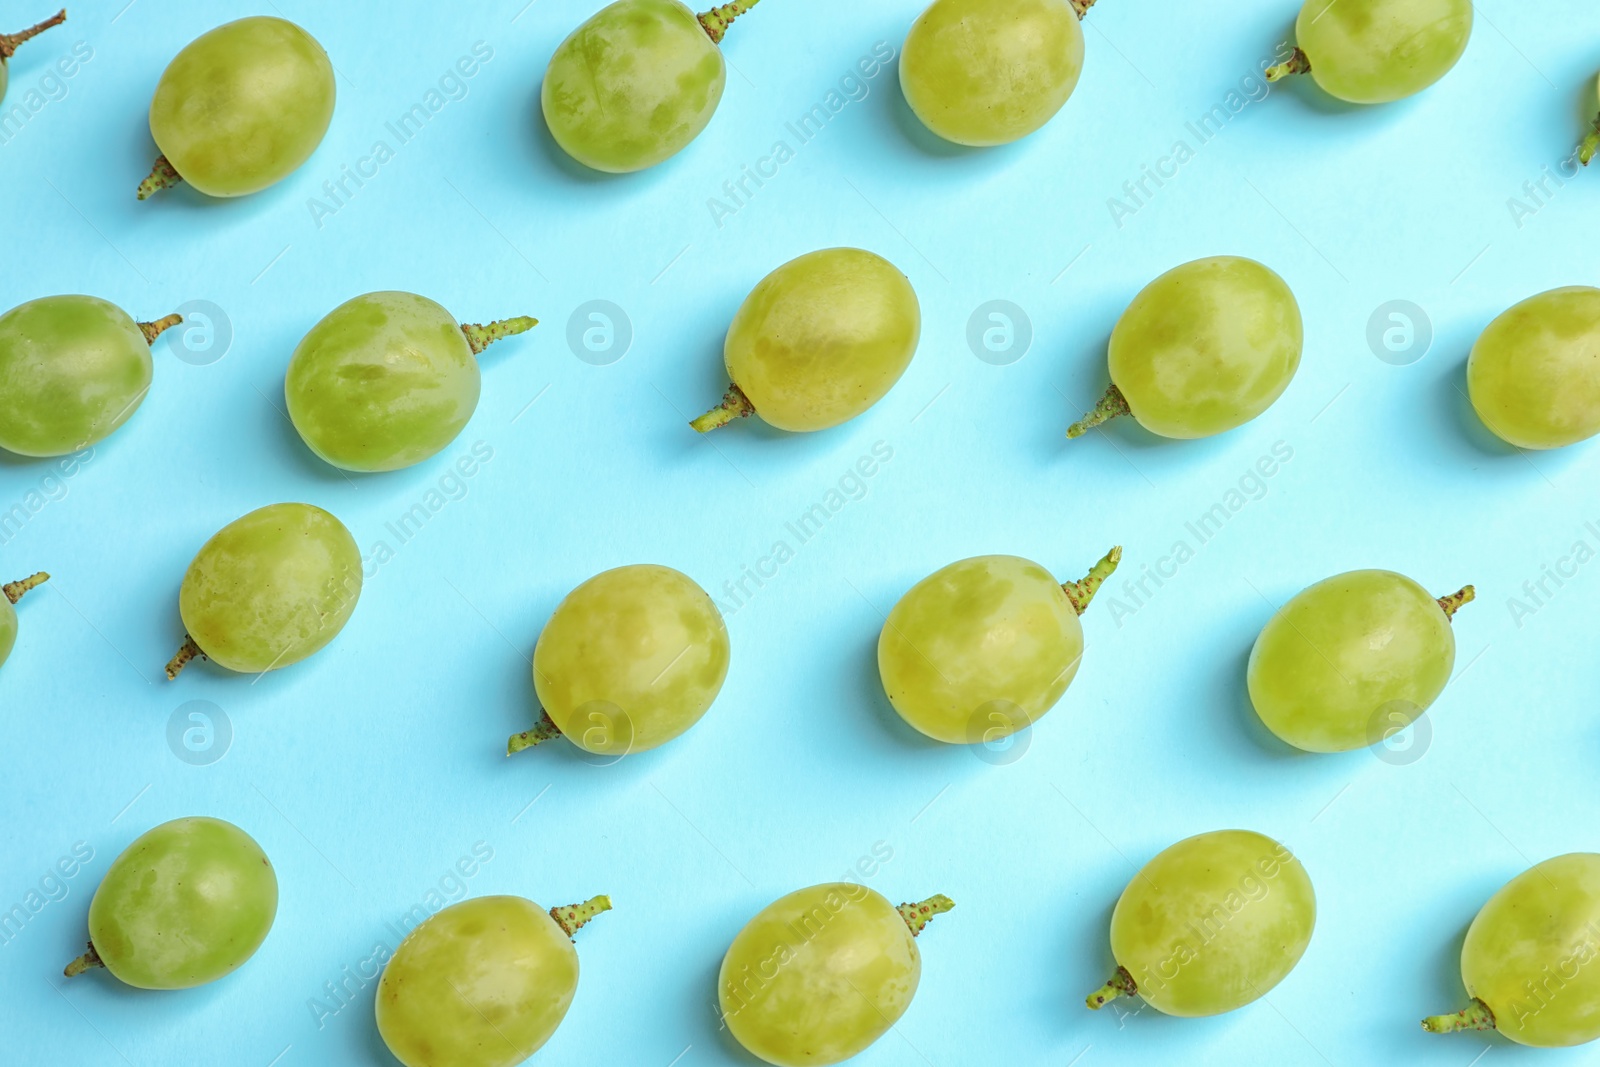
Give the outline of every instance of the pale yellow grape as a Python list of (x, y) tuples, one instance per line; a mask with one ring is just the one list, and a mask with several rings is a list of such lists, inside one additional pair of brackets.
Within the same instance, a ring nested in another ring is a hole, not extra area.
[(1468, 360), (1467, 379), (1470, 398), (1483, 423), (1506, 442), (1522, 448), (1545, 449), (1561, 447), (1590, 438), (1600, 431), (1600, 288), (1573, 286), (1545, 292), (1520, 302), (1496, 318), (1479, 337)]
[(1290, 61), (1267, 72), (1270, 81), (1288, 74), (1309, 72), (1319, 85), (1332, 96), (1354, 103), (1377, 104), (1408, 97), (1434, 84), (1453, 68), (1468, 45), (1473, 23), (1472, 0), (1306, 0), (1296, 22), (1297, 49)]
[(4, 665), (14, 647), (18, 629), (18, 620), (14, 606), (29, 591), (49, 580), (49, 573), (39, 572), (30, 577), (6, 584), (0, 588), (0, 666)]
[(1079, 11), (1067, 0), (935, 0), (914, 23), (906, 40), (900, 62), (900, 82), (909, 107), (930, 130), (949, 141), (972, 147), (1011, 143), (1039, 129), (1059, 111), (1075, 89), (1083, 67), (1084, 43)]
[(1264, 724), (1283, 741), (1309, 752), (1335, 752), (1365, 747), (1410, 724), (1434, 702), (1450, 678), (1456, 652), (1451, 617), (1457, 606), (1474, 595), (1470, 585), (1446, 600), (1448, 607), (1411, 579), (1387, 570), (1360, 570), (1331, 577), (1300, 592), (1271, 617), (1256, 640), (1248, 663), (1247, 680), (1251, 703)]
[(1461, 954), (1461, 975), (1473, 1003), (1458, 1013), (1424, 1019), (1422, 1027), (1434, 1033), (1468, 1029), (1494, 1029), (1515, 1043), (1539, 1048), (1580, 1045), (1600, 1038), (1600, 853), (1574, 853), (1541, 862), (1510, 881), (1492, 896), (1469, 926)]
[(1011, 555), (980, 556), (950, 564), (914, 585), (891, 610), (877, 643), (880, 677), (891, 704), (907, 723), (931, 738), (953, 744), (997, 741), (1029, 726), (1055, 705), (1076, 675), (1085, 645), (1079, 615), (1121, 556), (1115, 548), (1083, 581), (1064, 585), (1039, 564)]
[(755, 414), (778, 429), (799, 432), (829, 429), (861, 414), (882, 398), (904, 373), (917, 348), (921, 324), (919, 301), (908, 279), (890, 262), (871, 252), (853, 248), (833, 248), (806, 254), (781, 266), (759, 282), (736, 313), (725, 342), (725, 364), (733, 384), (722, 405), (692, 422), (703, 433), (738, 417)]
[(920, 904), (895, 906), (876, 892), (854, 883), (827, 883), (793, 892), (764, 908), (735, 936), (718, 975), (719, 1004), (727, 1029), (749, 1052), (775, 1067), (810, 1067), (837, 1063), (861, 1053), (893, 1026), (910, 1006), (921, 977), (921, 958), (914, 939), (932, 915), (954, 907), (949, 899), (938, 895)]
[(1158, 854), (1128, 884), (1115, 907), (1111, 922), (1111, 947), (1119, 969), (1111, 981), (1087, 999), (1095, 1010), (1117, 997), (1136, 994), (1165, 1014), (1188, 1017), (1215, 1015), (1242, 1007), (1270, 991), (1290, 973), (1305, 951), (1314, 929), (1316, 909), (1313, 885), (1301, 864), (1285, 846), (1259, 833), (1241, 830), (1207, 832), (1181, 841)]
[(1113, 329), (1107, 356), (1112, 386), (1094, 411), (1067, 430), (1073, 438), (1113, 417), (1130, 413), (1144, 428), (1163, 437), (1182, 439), (1206, 437), (1235, 428), (1259, 416), (1284, 392), (1298, 368), (1303, 346), (1303, 325), (1297, 301), (1285, 281), (1266, 266), (1244, 257), (1218, 256), (1185, 263), (1156, 278), (1134, 298)]

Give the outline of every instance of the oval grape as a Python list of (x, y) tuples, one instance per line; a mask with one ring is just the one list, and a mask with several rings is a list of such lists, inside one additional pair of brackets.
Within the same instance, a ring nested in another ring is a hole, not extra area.
[(952, 744), (998, 741), (1031, 725), (1054, 707), (1075, 676), (1085, 647), (1079, 616), (1122, 557), (1120, 548), (1113, 548), (1082, 581), (1061, 584), (1041, 564), (1006, 554), (975, 557), (946, 566), (913, 586), (891, 610), (877, 642), (880, 677), (890, 702), (905, 721), (926, 736)]
[(179, 608), (189, 639), (166, 669), (172, 679), (198, 654), (234, 671), (255, 673), (282, 668), (301, 661), (327, 645), (341, 631), (355, 609), (362, 587), (362, 561), (354, 539), (338, 518), (310, 504), (284, 503), (258, 509), (229, 524), (207, 541), (188, 567), (180, 589)]
[(1208, 437), (1237, 427), (1259, 416), (1285, 391), (1299, 365), (1303, 344), (1302, 318), (1294, 295), (1282, 278), (1260, 263), (1242, 257), (1220, 256), (1188, 262), (1161, 275), (1137, 295), (1114, 327), (1108, 351), (1111, 386), (1094, 411), (1068, 429), (1067, 437), (1076, 437), (1116, 416), (1130, 414), (1145, 428), (1163, 437), (1182, 439)]
[(308, 159), (321, 142), (331, 122), (336, 94), (334, 71), (325, 52), (315, 38), (292, 22), (272, 16), (252, 16), (224, 24), (196, 38), (171, 61), (157, 84), (148, 114), (151, 134), (162, 155), (139, 189), (140, 200), (181, 181), (212, 197), (237, 197), (262, 190), (284, 179)]
[(407, 1067), (508, 1067), (521, 1063), (548, 1041), (566, 1015), (577, 989), (579, 966), (572, 938), (577, 929), (612, 905), (603, 895), (580, 905), (543, 911), (534, 902), (515, 896), (489, 896), (461, 901), (427, 918), (407, 935), (385, 967), (376, 996), (375, 1013), (378, 1030), (390, 1052)]
[(49, 573), (39, 572), (30, 577), (0, 586), (0, 600), (0, 666), (4, 665), (14, 647), (18, 631), (18, 619), (14, 606), (29, 591), (49, 580)]
[(1237, 1009), (1269, 992), (1290, 973), (1305, 952), (1313, 933), (1316, 909), (1312, 884), (1302, 865), (1285, 846), (1257, 832), (1229, 830), (1199, 834), (1174, 844), (1154, 857), (1130, 882), (1117, 902), (1111, 921), (1111, 947), (1119, 969), (1110, 981), (1086, 1000), (1096, 1010), (1117, 997), (1137, 994), (1164, 1014), (1185, 1017), (1210, 1016)]
[(755, 413), (773, 427), (797, 433), (832, 428), (861, 414), (883, 397), (904, 373), (916, 351), (921, 329), (920, 305), (908, 279), (888, 261), (868, 251), (852, 248), (832, 248), (803, 255), (774, 270), (755, 287), (736, 313), (725, 342), (725, 365), (733, 382), (721, 405), (691, 423), (699, 433)]
[(1532, 449), (1558, 448), (1587, 439), (1600, 431), (1600, 289), (1583, 285), (1550, 290), (1518, 303), (1493, 320), (1474, 345), (1468, 361), (1467, 379), (1471, 403), (1486, 427), (1513, 446)]
[(1461, 954), (1461, 974), (1472, 1003), (1457, 1013), (1423, 1019), (1423, 1029), (1436, 1033), (1466, 1030), (1495, 1030), (1515, 1043), (1536, 1047), (1568, 1047), (1600, 1039), (1600, 909), (1600, 853), (1574, 853), (1541, 862), (1510, 881), (1492, 896), (1469, 926)]
[(66, 455), (100, 442), (125, 423), (140, 406), (152, 382), (153, 370), (150, 344), (163, 331), (182, 320), (178, 314), (140, 324), (113, 303), (91, 296), (63, 295), (34, 299), (0, 315), (0, 448), (29, 458)]
[(946, 140), (967, 146), (991, 146), (1011, 143), (1038, 130), (1058, 112), (1074, 91), (1083, 67), (1084, 39), (1079, 22), (1087, 3), (1064, 0), (935, 0), (914, 23), (904, 44), (900, 64), (901, 87), (911, 109), (930, 130)]
[(721, 965), (718, 982), (720, 1007), (726, 1027), (746, 1050), (775, 1067), (810, 1067), (838, 1063), (862, 1052), (892, 1027), (909, 1007), (920, 981), (921, 959), (914, 939), (932, 917), (955, 906), (947, 897), (936, 896), (918, 904), (892, 905), (878, 893), (855, 883), (827, 883), (792, 892), (763, 909), (736, 935)]
[(125, 984), (146, 989), (184, 989), (214, 981), (231, 973), (253, 956), (271, 929), (277, 908), (278, 886), (274, 869), (259, 845), (240, 828), (217, 818), (195, 817), (169, 821), (143, 834), (116, 858), (96, 891), (89, 908), (89, 951), (66, 968), (68, 978), (100, 965)]
[(366, 472), (388, 471), (409, 467), (438, 453), (458, 436), (476, 409), (482, 384), (476, 356), (495, 340), (531, 329), (538, 321), (524, 316), (483, 325), (461, 324), (436, 302), (413, 293), (390, 291), (364, 294), (343, 303), (314, 325), (294, 350), (285, 379), (285, 394), (289, 416), (305, 443), (322, 459), (342, 469)]
[(1260, 633), (1248, 660), (1247, 681), (1251, 702), (1262, 722), (1279, 738), (1300, 749), (1315, 752), (1346, 751), (1370, 745), (1411, 724), (1433, 703), (1449, 680), (1456, 653), (1451, 621), (1456, 610), (1476, 595), (1471, 585), (1448, 597), (1438, 599), (1406, 576), (1383, 570), (1361, 570), (1333, 576), (1302, 591), (1275, 613)]
[(632, 565), (606, 571), (579, 585), (561, 602), (540, 635), (533, 655), (533, 679), (544, 717), (534, 729), (510, 738), (508, 755), (561, 734), (590, 754), (617, 758), (659, 746), (687, 731), (705, 714), (720, 692), (731, 657), (724, 619), (709, 596), (690, 577), (662, 565)]
[(1467, 47), (1473, 24), (1472, 0), (1306, 0), (1296, 20), (1297, 49), (1288, 61), (1267, 71), (1268, 81), (1275, 81), (1289, 74), (1309, 73), (1321, 88), (1338, 99), (1361, 104), (1386, 103), (1413, 95), (1436, 83), (1455, 66)]

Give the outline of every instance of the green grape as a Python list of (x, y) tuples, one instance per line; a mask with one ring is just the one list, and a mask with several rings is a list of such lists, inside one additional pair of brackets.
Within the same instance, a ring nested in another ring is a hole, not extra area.
[(1572, 853), (1541, 862), (1510, 881), (1491, 897), (1469, 926), (1461, 954), (1461, 974), (1472, 1003), (1456, 1013), (1425, 1018), (1422, 1027), (1433, 1034), (1465, 1030), (1495, 1030), (1515, 1043), (1535, 1047), (1569, 1047), (1600, 1039), (1600, 853)]
[[(1587, 166), (1600, 150), (1600, 116), (1598, 116), (1590, 123), (1590, 129), (1579, 147), (1578, 159), (1582, 165)], [(1596, 95), (1600, 98), (1600, 81), (1596, 83)]]
[(1131, 414), (1144, 428), (1166, 438), (1187, 439), (1211, 436), (1240, 426), (1261, 414), (1282, 394), (1298, 369), (1303, 343), (1302, 319), (1295, 297), (1281, 277), (1260, 263), (1243, 257), (1219, 256), (1189, 262), (1172, 269), (1145, 287), (1121, 316), (1111, 335), (1108, 358), (1112, 385), (1094, 410), (1067, 430), (1067, 437), (1076, 437), (1116, 416)]
[(538, 639), (533, 658), (533, 681), (544, 712), (537, 727), (509, 739), (507, 755), (562, 735), (588, 753), (617, 758), (659, 746), (688, 730), (704, 715), (718, 695), (729, 667), (730, 647), (724, 620), (711, 599), (691, 578), (666, 566), (631, 565), (602, 572), (574, 589), (557, 608)]
[(363, 573), (359, 549), (346, 527), (330, 513), (308, 504), (284, 503), (258, 509), (229, 524), (207, 541), (187, 569), (179, 594), (180, 614), (188, 633), (184, 645), (165, 670), (173, 680), (195, 656), (204, 656), (233, 671), (257, 673), (285, 667), (305, 659), (329, 643), (348, 621), (360, 596)]
[(456, 438), (474, 412), (480, 395), (480, 373), (475, 356), (496, 340), (530, 330), (538, 320), (521, 317), (484, 324), (460, 324), (438, 303), (413, 293), (389, 291), (369, 293), (346, 301), (316, 324), (295, 349), (286, 375), (285, 394), (290, 418), (309, 447), (322, 459), (343, 469), (369, 472), (401, 469), (433, 456)]
[(22, 456), (39, 457), (67, 455), (103, 440), (125, 422), (141, 404), (151, 384), (153, 370), (150, 343), (166, 329), (182, 321), (176, 313), (152, 322), (136, 322), (116, 305), (91, 296), (63, 295), (35, 299), (0, 315), (0, 447)]
[(1248, 664), (1247, 683), (1252, 704), (1264, 724), (1284, 742), (1313, 753), (1346, 751), (1371, 745), (1408, 726), (1432, 704), (1448, 682), (1456, 654), (1451, 622), (1456, 609), (1476, 596), (1471, 584), (1447, 597), (1437, 599), (1408, 577), (1384, 570), (1361, 570), (1330, 577), (1300, 592), (1270, 619), (1255, 642)]
[(1059, 583), (1042, 565), (1006, 554), (976, 557), (950, 564), (914, 585), (891, 610), (877, 643), (880, 678), (891, 704), (907, 723), (931, 738), (953, 744), (994, 742), (1032, 725), (1055, 705), (1075, 677), (1085, 646), (1079, 617), (1122, 557), (1116, 546), (1080, 582)]
[(647, 169), (677, 154), (700, 134), (714, 115), (725, 88), (725, 65), (719, 46), (729, 24), (759, 0), (734, 0), (698, 16), (678, 0), (619, 0), (598, 12), (561, 43), (550, 61), (541, 89), (541, 105), (549, 130), (562, 149), (585, 166), (604, 172), (627, 173)]
[(920, 903), (892, 906), (883, 896), (859, 884), (842, 882), (817, 885), (788, 894), (763, 909), (735, 937), (721, 965), (718, 982), (720, 1009), (727, 1028), (745, 1049), (769, 1064), (786, 1067), (834, 1064), (861, 1053), (892, 1027), (909, 1007), (920, 980), (921, 956), (914, 940), (934, 915), (949, 911), (955, 903), (940, 894)]
[(174, 820), (155, 827), (134, 841), (112, 864), (90, 903), (88, 921), (90, 939), (87, 951), (63, 971), (68, 978), (102, 966), (122, 982), (143, 989), (185, 989), (221, 979), (241, 966), (257, 951), (272, 927), (278, 903), (277, 878), (269, 860), (256, 842), (240, 828), (215, 818), (195, 817)]
[(1453, 68), (1467, 47), (1473, 24), (1472, 0), (1306, 0), (1295, 23), (1298, 46), (1287, 61), (1266, 71), (1268, 81), (1276, 81), (1288, 75), (1309, 73), (1327, 93), (1349, 102), (1363, 104), (1384, 103), (1408, 97), (1433, 85)]
[(580, 968), (572, 939), (577, 929), (612, 906), (608, 897), (598, 895), (584, 904), (542, 911), (537, 904), (516, 896), (492, 896), (465, 900), (436, 913), (412, 930), (386, 965), (376, 996), (375, 1013), (379, 1033), (394, 1056), (407, 1067), (509, 1067), (524, 1061), (547, 1042), (562, 1021), (576, 992)]
[(1314, 891), (1307, 873), (1287, 847), (1255, 831), (1229, 830), (1194, 835), (1162, 851), (1129, 882), (1112, 913), (1110, 941), (1117, 969), (1110, 981), (1086, 999), (1089, 1007), (1097, 1010), (1116, 997), (1137, 994), (1164, 1014), (1182, 1017), (1211, 1016), (1236, 1009), (1257, 1000), (1283, 980), (1300, 960), (1312, 936), (1316, 911)]
[(302, 28), (279, 17), (252, 16), (222, 25), (193, 40), (168, 64), (155, 89), (149, 116), (151, 135), (162, 153), (137, 192), (140, 200), (182, 181), (211, 197), (237, 197), (262, 190), (285, 178), (307, 160), (321, 142), (332, 120), (336, 91), (333, 68), (320, 44)]
[(1486, 328), (1473, 347), (1467, 366), (1468, 393), (1479, 417), (1492, 432), (1514, 446), (1531, 449), (1550, 449), (1576, 443), (1600, 432), (1600, 368), (1596, 368), (1596, 355), (1600, 350), (1600, 289), (1573, 285), (1541, 293), (1509, 308)]
[(903, 49), (900, 64), (901, 87), (911, 109), (932, 132), (949, 141), (968, 146), (990, 146), (1011, 143), (1041, 128), (1061, 109), (1076, 88), (1083, 66), (1084, 40), (1079, 21), (1096, 0), (935, 0), (913, 24)]
[(0, 34), (0, 99), (4, 98), (8, 83), (8, 63), (20, 45), (40, 33), (66, 21), (66, 11), (63, 9), (55, 15), (27, 29), (14, 34)]
[(834, 427), (862, 413), (883, 397), (901, 377), (916, 351), (921, 329), (920, 305), (908, 279), (886, 259), (858, 248), (832, 248), (803, 255), (774, 270), (753, 289), (736, 313), (725, 342), (725, 365), (733, 382), (720, 405), (690, 423), (699, 432), (705, 433), (738, 418), (758, 413), (770, 426), (802, 433)]
[(26, 593), (47, 581), (50, 576), (45, 572), (38, 572), (30, 577), (0, 586), (0, 629), (0, 667), (5, 663), (14, 647), (18, 629), (18, 621), (14, 606)]

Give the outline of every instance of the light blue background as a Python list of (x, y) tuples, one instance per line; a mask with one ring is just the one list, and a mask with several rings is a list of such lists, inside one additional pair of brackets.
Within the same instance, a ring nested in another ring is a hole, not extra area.
[[(0, 676), (5, 745), (0, 906), (19, 902), (78, 841), (95, 856), (0, 952), (9, 1063), (388, 1064), (365, 991), (321, 1023), (309, 1001), (364, 960), (477, 843), (494, 851), (465, 891), (524, 894), (550, 906), (609, 891), (618, 906), (579, 935), (583, 979), (571, 1012), (538, 1064), (752, 1064), (716, 1026), (714, 976), (729, 939), (758, 908), (793, 888), (842, 876), (877, 847), (893, 854), (866, 882), (896, 901), (945, 891), (960, 903), (923, 936), (924, 980), (912, 1009), (860, 1064), (1469, 1064), (1486, 1046), (1478, 1037), (1428, 1038), (1416, 1020), (1465, 1002), (1455, 961), (1466, 925), (1492, 890), (1533, 862), (1597, 842), (1594, 611), (1600, 564), (1590, 564), (1520, 620), (1507, 603), (1600, 521), (1594, 445), (1522, 455), (1488, 437), (1464, 399), (1463, 361), (1475, 336), (1501, 309), (1544, 288), (1595, 281), (1596, 174), (1528, 199), (1523, 185), (1557, 169), (1594, 109), (1600, 14), (1592, 3), (1484, 0), (1467, 55), (1447, 80), (1411, 102), (1351, 111), (1299, 83), (1250, 103), (1201, 147), (1185, 125), (1221, 102), (1289, 36), (1294, 0), (1103, 2), (1089, 14), (1083, 83), (1057, 120), (1021, 145), (977, 153), (936, 144), (907, 112), (891, 66), (720, 227), (707, 205), (882, 41), (897, 51), (923, 0), (769, 0), (730, 31), (728, 93), (709, 131), (670, 164), (626, 179), (588, 175), (559, 155), (538, 117), (537, 86), (549, 54), (594, 0), (435, 5), (269, 4), (319, 37), (339, 71), (339, 106), (325, 143), (301, 171), (261, 196), (214, 203), (183, 189), (140, 205), (132, 194), (154, 155), (144, 108), (161, 69), (180, 46), (249, 4), (119, 0), (85, 5), (16, 56), (7, 105), (17, 104), (79, 40), (94, 54), (0, 149), (7, 222), (3, 305), (58, 292), (97, 293), (148, 319), (195, 299), (225, 308), (234, 338), (220, 361), (192, 366), (158, 343), (155, 384), (141, 411), (0, 547), (5, 579), (47, 568), (55, 580), (23, 601), (20, 644)], [(1074, 579), (1112, 543), (1127, 547), (1122, 572), (1085, 619), (1089, 650), (1077, 682), (1015, 762), (996, 766), (916, 736), (892, 714), (877, 683), (874, 649), (883, 614), (917, 578), (968, 554), (1017, 552)], [(718, 597), (784, 539), (796, 554), (729, 616), (733, 668), (713, 712), (673, 745), (599, 769), (558, 744), (506, 761), (502, 741), (535, 715), (526, 657), (559, 598), (598, 570), (644, 560), (680, 567)], [(1433, 737), (1421, 759), (1294, 755), (1262, 731), (1244, 694), (1244, 658), (1274, 606), (1325, 575), (1365, 566), (1396, 568), (1441, 594), (1473, 581), (1480, 598), (1457, 617), (1458, 677), (1427, 717)], [(1182, 836), (1238, 825), (1287, 841), (1316, 880), (1320, 924), (1302, 964), (1260, 1004), (1212, 1021), (1084, 1011), (1081, 998), (1108, 974), (1107, 917), (1135, 867)], [(545, 324), (487, 353), (482, 406), (458, 442), (431, 463), (389, 476), (343, 477), (308, 453), (279, 409), (285, 361), (300, 335), (342, 299), (379, 287), (417, 290), (472, 321), (529, 312)], [(1140, 286), (1177, 262), (1225, 251), (1263, 259), (1291, 282), (1305, 312), (1305, 361), (1286, 395), (1258, 421), (1210, 442), (1162, 443), (1129, 424), (1071, 443), (1061, 431), (1105, 386), (1104, 341)], [(909, 273), (924, 304), (924, 341), (910, 370), (882, 404), (842, 429), (798, 438), (746, 422), (701, 440), (684, 423), (722, 394), (722, 332), (761, 275), (799, 253), (840, 243), (876, 249)], [(232, 978), (188, 993), (141, 994), (98, 974), (66, 983), (59, 968), (82, 948), (87, 903), (109, 862), (150, 825), (192, 813), (232, 819), (262, 842), (281, 874), (281, 911), (263, 950)], [(209, 534), (246, 511), (279, 500), (310, 500), (340, 515), (363, 548), (391, 544), (342, 637), (311, 661), (255, 681), (200, 664), (171, 684), (160, 670), (182, 637), (175, 596), (185, 564)], [(1294, 456), (1152, 597), (1124, 591), (1280, 441)], [(623, 307), (635, 333), (624, 359), (603, 367), (575, 358), (565, 334), (575, 308), (599, 298)], [(1368, 317), (1393, 298), (1425, 307), (1435, 338), (1420, 363), (1390, 366), (1368, 348)], [(1009, 367), (980, 361), (965, 340), (973, 309), (1001, 298), (1031, 317), (1032, 349)], [(168, 749), (168, 719), (191, 699), (223, 708), (235, 736), (220, 762), (192, 767)], [(416, 138), (399, 147), (385, 129), (479, 42), (494, 54)], [(385, 530), (480, 440), (494, 454), (408, 544)], [(894, 454), (806, 545), (784, 530), (880, 441)], [(396, 155), (319, 227), (307, 202), (382, 137)], [(1119, 227), (1106, 202), (1182, 138), (1195, 156)], [(0, 461), (0, 508), (24, 501), (50, 466)], [(1493, 1063), (1534, 1055), (1491, 1037)], [(1581, 1051), (1535, 1055), (1542, 1065), (1585, 1061)]]

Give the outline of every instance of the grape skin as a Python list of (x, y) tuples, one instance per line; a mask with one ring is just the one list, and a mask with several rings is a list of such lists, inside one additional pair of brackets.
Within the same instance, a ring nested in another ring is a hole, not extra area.
[(511, 1067), (524, 1061), (548, 1041), (566, 1015), (577, 989), (580, 964), (570, 935), (551, 915), (529, 900), (513, 896), (491, 896), (466, 900), (441, 910), (411, 931), (386, 966), (376, 995), (375, 1012), (378, 1029), (388, 1048), (405, 1067)]
[(776, 1067), (807, 1067), (837, 1063), (861, 1053), (887, 1031), (908, 1009), (920, 981), (921, 957), (906, 919), (882, 895), (852, 883), (827, 883), (792, 892), (764, 908), (735, 937), (718, 972), (719, 1004), (729, 1032), (751, 1053)]
[(1600, 356), (1600, 288), (1573, 286), (1548, 291), (1522, 301), (1498, 316), (1476, 341), (1468, 361), (1467, 378), (1470, 399), (1480, 418), (1492, 432), (1514, 446), (1532, 449), (1558, 448), (1587, 439), (1600, 432), (1600, 374), (1595, 365)]
[(713, 116), (724, 91), (726, 77), (723, 56), (692, 10), (676, 0), (618, 0), (594, 15), (562, 42), (552, 57), (541, 88), (541, 106), (551, 134), (564, 151), (584, 165), (603, 172), (628, 173), (651, 167), (678, 153), (699, 135)]
[(0, 316), (0, 448), (27, 457), (51, 457), (73, 453), (103, 440), (128, 420), (141, 404), (152, 382), (153, 368), (150, 346), (138, 323), (116, 305), (93, 296), (65, 295), (40, 298), (20, 305)]
[(278, 888), (274, 869), (258, 844), (240, 828), (215, 818), (197, 817), (174, 820), (156, 827), (135, 840), (112, 864), (90, 903), (88, 922), (93, 956), (123, 983), (145, 989), (184, 989), (214, 981), (236, 970), (256, 952), (270, 931), (277, 910)]
[(1300, 749), (1315, 752), (1349, 751), (1382, 741), (1382, 732), (1406, 727), (1432, 704), (1449, 680), (1456, 652), (1451, 621), (1434, 596), (1406, 576), (1381, 569), (1348, 572), (1319, 582), (1296, 595), (1267, 622), (1251, 651), (1246, 679), (1252, 704), (1264, 724), (1279, 738)]
[(904, 45), (900, 66), (901, 87), (910, 108), (930, 130), (946, 140), (967, 146), (991, 146), (1011, 143), (1040, 129), (1060, 110), (1075, 89), (1083, 67), (1084, 41), (1078, 14), (1067, 0), (936, 0), (914, 23)]
[(1425, 1019), (1424, 1028), (1434, 1032), (1468, 1028), (1493, 1028), (1517, 1044), (1536, 1047), (1567, 1047), (1600, 1039), (1600, 854), (1574, 853), (1541, 862), (1510, 881), (1492, 896), (1469, 926), (1461, 954), (1461, 971), (1468, 993), (1493, 1013), (1477, 1027), (1459, 1015)]
[[(1110, 942), (1116, 962), (1130, 975), (1142, 999), (1165, 1014), (1184, 1017), (1210, 1016), (1240, 1008), (1270, 991), (1290, 973), (1308, 946), (1315, 922), (1315, 896), (1308, 874), (1288, 849), (1270, 838), (1252, 831), (1232, 830), (1200, 834), (1177, 843), (1154, 857), (1128, 885), (1113, 911)], [(1090, 997), (1090, 1006), (1097, 1008), (1114, 995), (1108, 988)]]
[(49, 573), (39, 572), (30, 577), (6, 584), (0, 588), (0, 666), (4, 665), (14, 647), (18, 629), (18, 619), (14, 606), (27, 592), (49, 580)]
[(1297, 19), (1296, 32), (1299, 47), (1309, 61), (1311, 77), (1329, 94), (1352, 103), (1373, 104), (1397, 100), (1425, 90), (1450, 71), (1464, 52), (1472, 31), (1473, 11), (1471, 0), (1307, 0)]
[(185, 574), (179, 596), (180, 615), (189, 634), (204, 655), (228, 669), (241, 672), (262, 672), (289, 666), (315, 653), (336, 637), (354, 611), (362, 586), (362, 563), (356, 543), (342, 523), (326, 511), (308, 504), (284, 503), (257, 509), (223, 528), (202, 547)]
[(164, 157), (183, 180), (209, 196), (234, 197), (259, 191), (285, 178), (309, 158), (323, 139), (333, 115), (336, 92), (333, 68), (320, 44), (302, 28), (279, 17), (254, 16), (227, 23), (200, 36), (179, 52), (162, 75), (152, 99), (149, 116), (151, 134)]
[(603, 572), (574, 589), (559, 605), (540, 636), (534, 652), (533, 676), (539, 702), (566, 738), (592, 754), (618, 756), (654, 748), (684, 733), (706, 713), (718, 694), (728, 671), (730, 649), (725, 623), (711, 598), (688, 576), (662, 565), (632, 565)]

